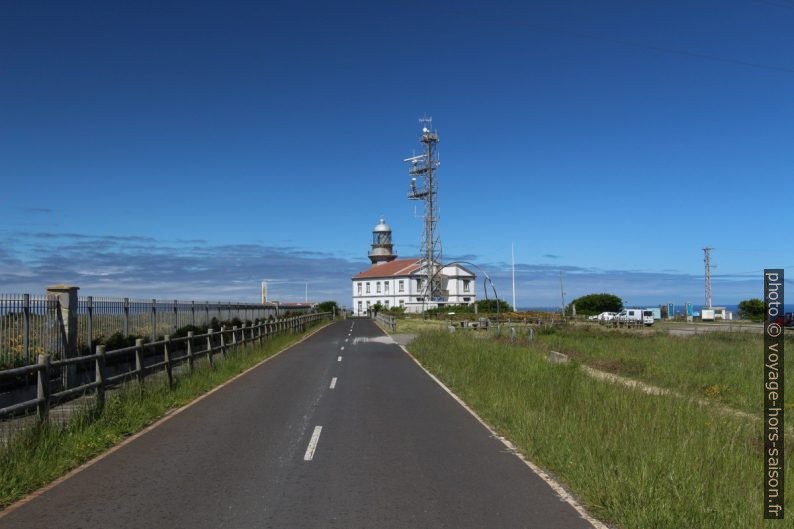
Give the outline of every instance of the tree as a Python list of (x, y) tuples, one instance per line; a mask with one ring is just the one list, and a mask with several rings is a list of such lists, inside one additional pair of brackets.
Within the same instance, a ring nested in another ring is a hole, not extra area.
[(328, 301), (324, 301), (317, 304), (316, 308), (318, 312), (334, 312), (338, 313), (339, 309), (338, 304), (334, 301), (330, 300)]
[(572, 305), (576, 306), (577, 315), (596, 315), (605, 312), (620, 312), (623, 308), (623, 303), (620, 297), (612, 294), (604, 293), (598, 294), (590, 294), (575, 299), (570, 303), (566, 309), (566, 313), (572, 313)]
[(372, 314), (372, 316), (376, 316), (379, 312), (383, 310), (383, 306), (380, 302), (376, 302), (371, 308)]
[(760, 321), (764, 319), (765, 309), (764, 301), (758, 298), (751, 298), (753, 299), (744, 300), (739, 303), (738, 306), (739, 311), (742, 318), (749, 319), (753, 321)]

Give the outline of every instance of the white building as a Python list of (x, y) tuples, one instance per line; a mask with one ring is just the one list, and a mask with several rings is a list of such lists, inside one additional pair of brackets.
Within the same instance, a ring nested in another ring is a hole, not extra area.
[(372, 247), (368, 255), (372, 263), (370, 268), (352, 277), (352, 309), (355, 315), (366, 315), (370, 307), (380, 303), (384, 308), (405, 307), (406, 312), (420, 312), (425, 309), (448, 305), (471, 304), (476, 301), (475, 285), (476, 275), (460, 265), (444, 266), (440, 272), (442, 297), (431, 300), (427, 297), (424, 268), (419, 258), (400, 259), (394, 254), (390, 228), (382, 218), (373, 230)]

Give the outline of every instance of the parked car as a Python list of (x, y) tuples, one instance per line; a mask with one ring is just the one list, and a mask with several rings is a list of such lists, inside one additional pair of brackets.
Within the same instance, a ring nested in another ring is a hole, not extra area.
[(613, 312), (603, 312), (596, 317), (600, 321), (610, 321), (614, 319), (616, 317), (617, 313)]
[(784, 326), (787, 327), (794, 327), (794, 312), (789, 312), (791, 313), (786, 313), (784, 319)]

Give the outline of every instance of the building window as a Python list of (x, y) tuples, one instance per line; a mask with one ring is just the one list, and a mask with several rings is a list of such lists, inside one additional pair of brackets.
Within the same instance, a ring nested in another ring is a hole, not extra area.
[(370, 308), (370, 302), (369, 299), (366, 303), (366, 306), (368, 312)]
[(464, 302), (468, 302), (470, 301), (470, 297), (464, 297), (463, 300)]
[(469, 292), (470, 290), (470, 280), (463, 280), (463, 291), (465, 292)]
[(385, 308), (386, 309), (388, 310), (390, 305), (389, 302), (389, 300), (385, 300), (384, 304)]
[(389, 283), (390, 282), (386, 281), (384, 283), (384, 291), (387, 295), (389, 292)]
[(362, 284), (363, 283), (359, 282), (357, 284), (357, 289), (358, 295), (361, 295), (362, 293)]
[(399, 286), (398, 288), (399, 292), (404, 292), (404, 280), (399, 280)]
[(370, 284), (368, 281), (366, 284), (366, 293), (370, 293), (371, 292), (370, 288)]
[(362, 301), (359, 300), (358, 303), (358, 309), (357, 311), (360, 315), (362, 312)]
[(399, 305), (400, 307), (404, 307), (405, 305), (405, 301), (402, 299), (399, 300)]
[(377, 282), (376, 283), (376, 291), (377, 293), (381, 293), (381, 282), (379, 281)]

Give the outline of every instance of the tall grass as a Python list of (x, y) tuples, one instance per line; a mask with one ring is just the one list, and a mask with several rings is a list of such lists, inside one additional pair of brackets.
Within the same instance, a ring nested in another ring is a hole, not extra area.
[(421, 315), (407, 318), (399, 318), (396, 320), (397, 324), (396, 333), (418, 333), (433, 330), (438, 330), (443, 328), (448, 324), (444, 321), (428, 319), (423, 319)]
[(288, 334), (269, 338), (264, 344), (231, 351), (225, 360), (216, 355), (214, 368), (204, 360), (197, 363), (193, 373), (175, 379), (174, 387), (169, 388), (163, 378), (153, 378), (142, 385), (132, 382), (107, 395), (105, 406), (102, 410), (88, 409), (72, 417), (63, 427), (44, 423), (25, 431), (0, 450), (0, 506), (4, 507), (28, 493), (50, 482), (122, 441), (126, 437), (141, 430), (173, 409), (181, 406), (300, 339), (304, 335), (323, 324), (317, 324), (302, 334)]
[[(419, 360), (463, 398), (498, 431), (512, 440), (528, 458), (553, 472), (583, 500), (593, 514), (626, 529), (759, 528), (785, 526), (762, 520), (762, 425), (744, 419), (714, 415), (713, 411), (683, 399), (648, 394), (591, 379), (573, 362), (567, 365), (550, 364), (539, 353), (498, 341), (480, 339), (465, 333), (424, 333), (409, 346)], [(794, 486), (790, 448), (787, 452), (787, 488)], [(789, 498), (786, 509), (794, 508)]]
[[(562, 329), (552, 333), (539, 335), (531, 347), (539, 352), (554, 350), (568, 354), (593, 367), (630, 377), (696, 397), (710, 399), (746, 412), (761, 416), (763, 409), (763, 394), (760, 382), (763, 377), (763, 336), (758, 334), (713, 332), (680, 337), (661, 332), (644, 334), (605, 330), (590, 327)], [(794, 379), (786, 380), (786, 409), (794, 411)], [(786, 358), (786, 370), (794, 370), (794, 354)], [(794, 425), (794, 413), (790, 412), (786, 418), (787, 425)]]

